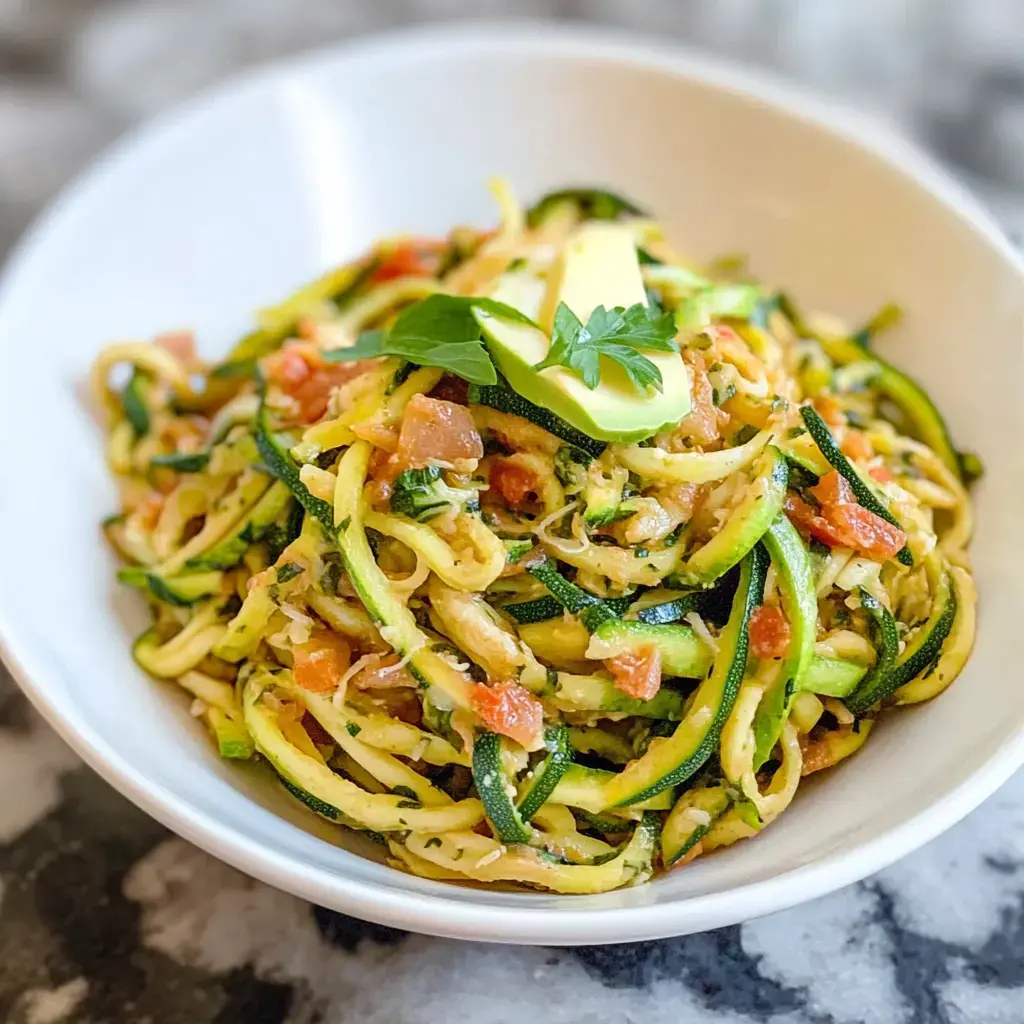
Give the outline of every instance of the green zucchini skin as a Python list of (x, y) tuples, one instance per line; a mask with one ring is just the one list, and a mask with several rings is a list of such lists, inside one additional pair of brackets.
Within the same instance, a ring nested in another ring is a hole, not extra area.
[(520, 801), (517, 808), (522, 821), (528, 823), (540, 808), (545, 804), (573, 761), (573, 752), (569, 740), (569, 730), (564, 726), (556, 726), (545, 729), (545, 746), (549, 752), (543, 762), (534, 769), (534, 777), (532, 785)]
[(204, 554), (193, 557), (185, 563), (185, 569), (192, 571), (213, 569), (228, 570), (239, 564), (250, 545), (261, 540), (292, 503), (292, 495), (286, 484), (277, 480), (250, 511), (232, 534)]
[(761, 481), (761, 491), (747, 496), (732, 510), (729, 517), (715, 536), (691, 555), (678, 574), (681, 579), (690, 584), (709, 584), (719, 579), (743, 559), (760, 541), (782, 509), (788, 480), (788, 466), (780, 451), (773, 446), (768, 446), (755, 464), (754, 476)]
[(150, 460), (150, 466), (154, 468), (168, 468), (180, 473), (195, 473), (200, 472), (208, 465), (210, 458), (210, 454), (208, 450), (184, 453), (180, 452), (154, 455)]
[[(693, 788), (683, 793), (664, 822), (661, 835), (661, 848), (664, 868), (670, 868), (689, 852), (708, 832), (714, 823), (728, 810), (732, 803), (725, 783), (713, 786)], [(702, 812), (708, 817), (706, 822), (693, 821), (692, 811)]]
[(805, 679), (814, 657), (818, 608), (809, 553), (799, 533), (783, 513), (778, 516), (764, 537), (764, 542), (776, 571), (779, 582), (783, 607), (790, 625), (790, 643), (780, 675), (772, 689), (764, 695), (756, 713), (753, 725), (756, 745), (754, 761), (755, 771), (764, 764), (778, 740), (789, 711), (793, 694), (804, 687)]
[[(878, 371), (871, 383), (901, 409), (913, 427), (912, 433), (932, 449), (952, 472), (962, 479), (961, 461), (943, 417), (929, 395), (917, 382), (853, 339), (823, 338), (821, 342), (826, 354), (839, 365), (869, 360), (877, 365)], [(869, 336), (872, 332), (866, 329), (860, 334)]]
[(899, 649), (899, 634), (895, 618), (875, 597), (862, 588), (858, 590), (862, 608), (870, 615), (877, 640), (877, 660), (855, 691), (844, 701), (852, 714), (862, 714), (896, 688), (890, 685)]
[[(859, 504), (892, 525), (900, 529), (900, 524), (888, 509), (874, 493), (840, 449), (824, 421), (811, 406), (803, 406), (800, 411), (806, 426), (822, 454), (831, 466), (847, 480)], [(914, 564), (913, 555), (905, 544), (896, 556), (897, 560), (904, 565), (910, 566)]]
[(330, 503), (313, 495), (300, 479), (298, 466), (280, 438), (270, 427), (266, 403), (266, 383), (261, 375), (258, 379), (260, 402), (255, 422), (255, 436), (257, 448), (265, 466), (273, 477), (285, 484), (304, 509), (318, 520), (329, 534), (334, 534), (334, 512)]
[(469, 385), (468, 400), (471, 404), (483, 405), (501, 412), (519, 416), (532, 422), (564, 441), (596, 457), (606, 449), (606, 443), (590, 437), (547, 410), (527, 400), (502, 382), (494, 385)]
[[(503, 767), (501, 753), (501, 738), (497, 733), (485, 732), (474, 737), (472, 767), (475, 785), (488, 817), (501, 842), (508, 844), (529, 843), (533, 833), (513, 801), (507, 788), (512, 785)], [(534, 813), (539, 808), (539, 804), (533, 809)]]
[(919, 635), (915, 636), (897, 658), (893, 668), (892, 685), (885, 696), (917, 676), (937, 659), (950, 632), (957, 613), (957, 598), (948, 570), (943, 566), (937, 574), (938, 582), (931, 615)]
[(155, 598), (178, 607), (187, 607), (209, 597), (220, 589), (224, 576), (218, 571), (211, 571), (177, 575), (166, 578), (138, 567), (129, 567), (120, 570), (117, 574), (118, 581), (135, 587), (148, 589)]
[[(880, 668), (882, 656), (858, 687), (845, 700), (848, 709), (855, 714), (860, 714), (887, 698), (898, 689), (920, 674), (938, 658), (955, 621), (957, 609), (956, 593), (951, 584), (949, 572), (943, 566), (938, 576), (938, 585), (931, 615), (918, 634), (906, 647), (902, 654), (898, 654), (898, 635), (896, 650), (883, 672)], [(873, 610), (866, 605), (862, 594), (862, 604), (874, 618)], [(884, 649), (887, 634), (883, 631), (882, 644)], [(891, 615), (883, 608), (882, 612), (891, 619)]]
[(655, 647), (660, 655), (662, 670), (665, 675), (684, 678), (701, 678), (711, 666), (711, 657), (707, 646), (688, 625), (677, 624), (655, 625), (633, 620), (610, 619), (601, 623), (594, 632), (594, 636), (608, 652), (608, 656)]
[(139, 369), (135, 368), (121, 395), (122, 406), (125, 416), (131, 425), (137, 440), (149, 434), (151, 421), (147, 399), (152, 382), (151, 376)]
[(602, 600), (565, 579), (558, 571), (553, 560), (547, 559), (537, 565), (528, 567), (527, 571), (548, 589), (554, 599), (567, 611), (578, 616), (585, 627), (592, 633), (601, 623), (617, 619), (615, 612)]
[(653, 742), (642, 757), (628, 765), (605, 784), (606, 806), (622, 806), (635, 804), (685, 782), (701, 768), (716, 749), (722, 729), (731, 711), (746, 671), (749, 648), (749, 621), (755, 609), (762, 602), (769, 557), (763, 546), (758, 543), (742, 562), (741, 573), (729, 620), (719, 638), (719, 647), (710, 673), (695, 693), (688, 713), (670, 737)]
[[(553, 597), (545, 596), (534, 600), (502, 605), (501, 610), (508, 614), (519, 624), (532, 624), (552, 619), (561, 615), (566, 608)], [(626, 611), (635, 598), (635, 594), (627, 597), (600, 599), (614, 614), (620, 615)]]
[(529, 227), (536, 227), (543, 223), (553, 209), (565, 203), (571, 203), (575, 205), (582, 220), (616, 220), (623, 216), (646, 216), (645, 212), (630, 200), (609, 190), (586, 187), (576, 187), (554, 191), (543, 196), (526, 211), (526, 219)]

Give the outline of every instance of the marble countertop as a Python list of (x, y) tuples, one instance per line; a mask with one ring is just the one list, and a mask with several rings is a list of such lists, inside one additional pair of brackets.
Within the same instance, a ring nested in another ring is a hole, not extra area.
[[(1019, 1024), (1024, 1021), (1024, 775), (1019, 775), (958, 827), (887, 871), (829, 897), (762, 920), (697, 936), (611, 947), (528, 949), (467, 944), (408, 935), (324, 910), (250, 880), (169, 833), (101, 782), (35, 715), (0, 666), (0, 1019), (11, 1024), (418, 1024), (469, 1019), (480, 1024), (542, 1019), (548, 1024), (898, 1024)], [(0, 0), (0, 252), (8, 249), (35, 213), (82, 164), (127, 126), (239, 66), (330, 39), (413, 20), (461, 15), (591, 18), (653, 31), (776, 68), (891, 117), (960, 168), (1014, 235), (1024, 228), (1024, 6), (1014, 0), (624, 0), (4, 0)]]

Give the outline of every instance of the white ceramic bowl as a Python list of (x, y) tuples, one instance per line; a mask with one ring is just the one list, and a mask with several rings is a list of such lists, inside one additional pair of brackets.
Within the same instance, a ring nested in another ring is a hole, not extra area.
[[(261, 879), (328, 906), (401, 928), (458, 937), (530, 943), (597, 943), (663, 937), (736, 922), (814, 897), (873, 872), (938, 834), (987, 797), (1024, 759), (1024, 694), (1018, 650), (1024, 581), (1021, 538), (1024, 285), (1021, 262), (974, 202), (914, 150), (802, 95), (707, 59), (571, 28), (503, 26), (427, 31), (335, 49), (242, 78), (130, 137), (66, 195), (20, 247), (0, 291), (0, 536), (4, 536), (0, 628), (6, 658), (31, 698), (66, 739), (112, 784), (181, 835)], [(602, 183), (621, 189), (664, 216), (675, 238), (696, 257), (743, 251), (766, 280), (788, 286), (805, 304), (859, 319), (890, 297), (904, 303), (910, 318), (882, 347), (930, 388), (961, 444), (981, 453), (989, 473), (977, 491), (978, 534), (973, 551), (982, 604), (977, 650), (959, 682), (934, 704), (888, 715), (859, 756), (801, 791), (793, 806), (765, 834), (642, 887), (587, 898), (484, 892), (409, 877), (345, 848), (351, 841), (304, 813), (261, 774), (220, 763), (178, 693), (143, 676), (130, 659), (129, 645), (145, 614), (136, 598), (118, 592), (97, 523), (115, 504), (98, 429), (80, 400), (80, 386), (95, 351), (107, 340), (195, 324), (207, 353), (223, 352), (259, 308), (386, 233), (444, 231), (451, 223), (494, 219), (482, 181), (491, 174), (507, 175), (525, 198), (567, 183)]]

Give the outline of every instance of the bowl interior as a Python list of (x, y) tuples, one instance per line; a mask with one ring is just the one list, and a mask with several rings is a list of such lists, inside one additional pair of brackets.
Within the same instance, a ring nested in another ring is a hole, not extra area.
[[(739, 78), (617, 44), (581, 44), (548, 31), (410, 42), (307, 60), (234, 85), (130, 140), (63, 200), (14, 260), (0, 298), (0, 433), (5, 482), (0, 492), (0, 527), (8, 539), (0, 599), (0, 632), (34, 698), (107, 776), (184, 834), (255, 873), (340, 909), (434, 932), (523, 941), (610, 941), (695, 930), (796, 901), (872, 869), (950, 823), (1016, 766), (1024, 705), (1012, 643), (1024, 577), (1015, 512), (1022, 482), (1021, 341), (1024, 295), (1020, 274), (994, 237), (891, 163), (806, 117), (753, 98)], [(947, 415), (956, 441), (981, 454), (989, 473), (977, 490), (978, 535), (973, 552), (983, 605), (976, 653), (959, 682), (934, 704), (888, 716), (859, 756), (805, 790), (767, 833), (644, 887), (585, 899), (484, 892), (417, 880), (353, 853), (350, 840), (293, 805), (261, 773), (222, 765), (172, 686), (153, 683), (133, 665), (128, 647), (145, 614), (134, 597), (114, 590), (114, 564), (96, 525), (116, 504), (104, 465), (102, 436), (81, 395), (90, 360), (102, 343), (180, 326), (197, 326), (205, 353), (221, 353), (250, 322), (252, 312), (388, 232), (441, 232), (455, 222), (489, 223), (495, 217), (482, 182), (492, 174), (507, 176), (524, 199), (567, 182), (616, 186), (660, 214), (679, 244), (696, 258), (747, 252), (757, 275), (790, 288), (803, 304), (859, 320), (890, 298), (906, 307), (908, 321), (880, 344), (887, 356), (922, 380)], [(831, 865), (813, 876), (794, 869)]]

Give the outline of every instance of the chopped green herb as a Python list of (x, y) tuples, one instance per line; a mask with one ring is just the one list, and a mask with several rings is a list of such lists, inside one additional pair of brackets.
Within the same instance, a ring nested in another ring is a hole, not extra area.
[(299, 563), (293, 562), (288, 562), (276, 568), (276, 578), (278, 583), (285, 583), (295, 578), (300, 575), (305, 571), (305, 567)]
[(795, 439), (807, 433), (806, 428), (798, 426), (794, 426), (788, 430), (786, 436), (790, 439)]
[(564, 366), (576, 373), (591, 391), (597, 387), (601, 378), (600, 358), (604, 356), (619, 365), (636, 388), (642, 392), (653, 386), (658, 391), (662, 390), (662, 376), (657, 366), (637, 350), (642, 349), (669, 352), (677, 350), (674, 339), (677, 330), (672, 313), (638, 303), (626, 309), (619, 307), (609, 310), (600, 305), (594, 310), (585, 326), (565, 303), (559, 303), (555, 316), (551, 346), (546, 357), (534, 367), (539, 370), (551, 366)]
[(350, 721), (346, 723), (346, 729), (352, 737), (356, 737), (362, 731), (360, 726), (355, 721)]
[(534, 322), (512, 307), (488, 298), (444, 295), (432, 295), (403, 311), (389, 330), (376, 329), (362, 333), (352, 347), (328, 350), (323, 358), (333, 363), (380, 356), (396, 356), (423, 366), (438, 367), (476, 384), (496, 384), (497, 375), (482, 339), (482, 331), (473, 311), (478, 309), (498, 318), (529, 324)]

